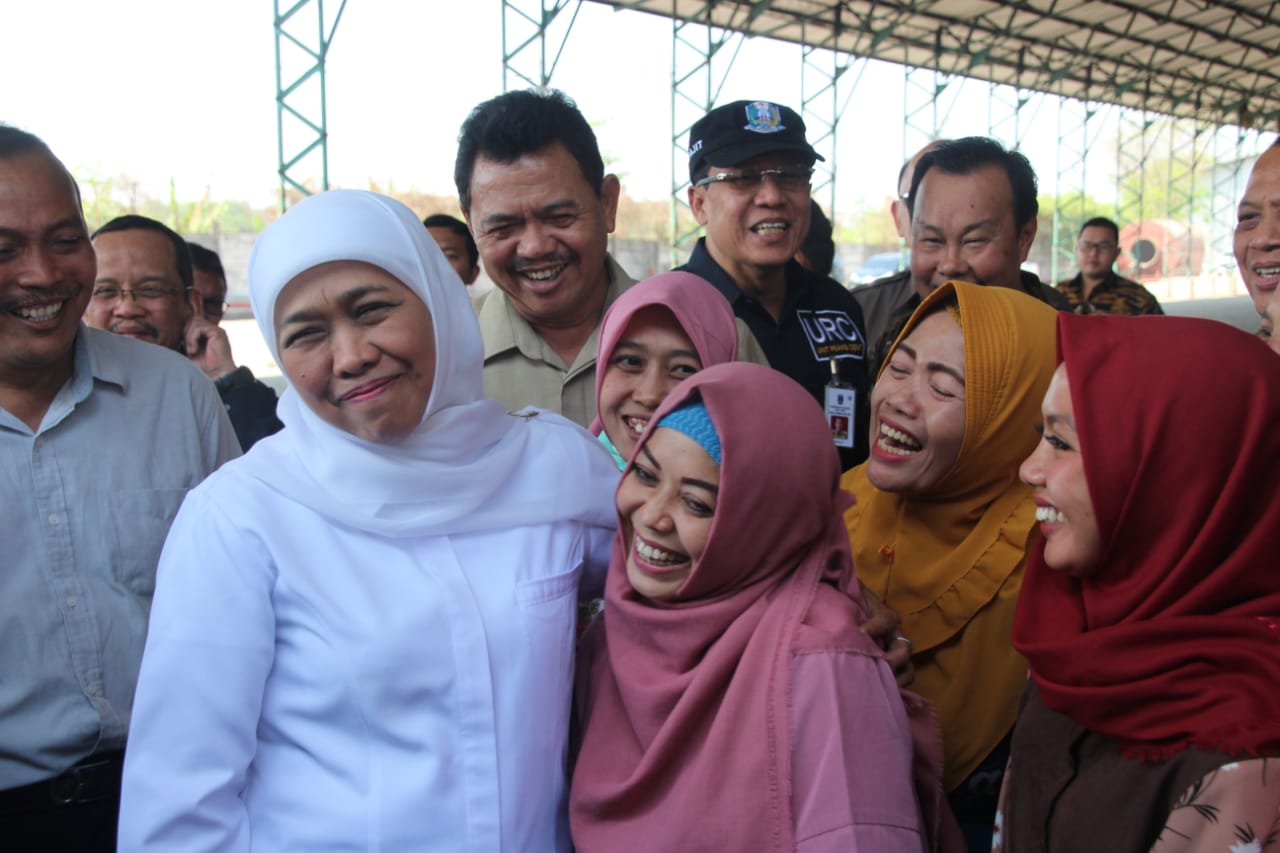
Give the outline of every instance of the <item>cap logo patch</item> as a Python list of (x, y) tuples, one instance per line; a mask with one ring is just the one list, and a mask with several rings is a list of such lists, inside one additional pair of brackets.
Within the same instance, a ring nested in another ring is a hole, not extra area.
[(757, 101), (746, 105), (745, 110), (748, 123), (743, 130), (766, 134), (779, 132), (787, 129), (782, 124), (780, 109), (777, 105), (769, 102)]
[(699, 139), (694, 142), (689, 149), (688, 154), (691, 157), (698, 153), (703, 146), (703, 140)]

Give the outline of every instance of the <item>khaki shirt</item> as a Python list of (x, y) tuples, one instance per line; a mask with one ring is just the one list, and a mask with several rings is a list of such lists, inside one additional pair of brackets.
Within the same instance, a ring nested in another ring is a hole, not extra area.
[[(600, 326), (599, 321), (571, 365), (567, 365), (518, 313), (505, 293), (496, 288), (476, 299), (474, 303), (484, 344), (483, 380), (486, 397), (496, 400), (512, 411), (531, 405), (557, 412), (586, 428), (595, 417), (595, 362)], [(604, 311), (627, 289), (636, 283), (609, 254), (605, 256), (609, 282), (604, 305)]]
[[(477, 298), (474, 303), (484, 343), (483, 379), (486, 397), (496, 400), (514, 411), (530, 405), (555, 411), (586, 428), (596, 417), (595, 382), (595, 363), (600, 327), (599, 322), (572, 364), (568, 366), (517, 312), (504, 292), (496, 288)], [(637, 282), (609, 255), (605, 255), (609, 282), (602, 316), (619, 296)], [(769, 362), (760, 345), (743, 321), (736, 321), (739, 343), (738, 360), (768, 366)]]

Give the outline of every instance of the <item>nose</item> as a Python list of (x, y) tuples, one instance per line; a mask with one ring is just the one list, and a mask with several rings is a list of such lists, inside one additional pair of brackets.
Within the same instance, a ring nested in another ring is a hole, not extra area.
[(556, 243), (542, 223), (535, 220), (526, 224), (521, 231), (517, 244), (517, 257), (533, 259), (540, 258), (554, 253), (556, 249)]
[(890, 379), (887, 383), (885, 400), (891, 408), (909, 417), (913, 417), (918, 414), (917, 390), (915, 386), (915, 377), (910, 377), (904, 380), (898, 380)]
[(754, 197), (755, 203), (761, 206), (768, 207), (780, 206), (786, 202), (787, 196), (779, 185), (776, 175), (763, 175), (757, 188)]
[(361, 329), (334, 329), (331, 334), (333, 366), (332, 370), (335, 375), (347, 377), (360, 376), (379, 360), (379, 351), (367, 338)]
[(661, 533), (670, 532), (673, 528), (673, 521), (667, 507), (668, 497), (663, 489), (657, 489), (649, 494), (633, 515), (633, 521), (638, 526)]
[(659, 369), (656, 365), (650, 365), (641, 375), (633, 391), (632, 396), (635, 401), (651, 410), (656, 409), (665, 398), (667, 390)]
[(122, 290), (112, 307), (112, 315), (126, 317), (137, 317), (146, 315), (146, 311), (132, 291)]
[(968, 265), (962, 256), (961, 244), (957, 242), (949, 242), (943, 252), (937, 268), (938, 272), (949, 278), (960, 276), (967, 271)]
[(47, 251), (45, 247), (39, 245), (31, 247), (30, 251), (23, 254), (23, 262), (18, 271), (20, 284), (31, 286), (47, 285), (53, 283), (57, 278), (57, 265), (51, 252)]
[(1044, 484), (1043, 464), (1041, 460), (1041, 455), (1047, 445), (1041, 441), (1022, 464), (1019, 469), (1019, 476), (1022, 482), (1029, 486), (1038, 487)]
[(1269, 205), (1262, 212), (1259, 227), (1255, 229), (1252, 235), (1251, 243), (1255, 248), (1270, 249), (1280, 245), (1280, 211)]

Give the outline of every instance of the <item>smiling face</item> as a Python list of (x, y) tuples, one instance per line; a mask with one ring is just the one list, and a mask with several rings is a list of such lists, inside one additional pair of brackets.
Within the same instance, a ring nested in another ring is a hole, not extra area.
[(966, 410), (964, 340), (959, 324), (943, 309), (926, 316), (896, 348), (873, 390), (871, 400), (873, 442), (866, 472), (871, 482), (882, 491), (911, 495), (927, 493), (954, 465), (963, 442)]
[[(690, 206), (697, 222), (706, 226), (706, 246), (713, 259), (738, 283), (756, 279), (759, 269), (782, 268), (799, 250), (808, 232), (810, 217), (810, 190), (808, 186), (788, 191), (779, 186), (777, 180), (770, 177), (752, 187), (739, 189), (726, 181), (689, 189)], [(727, 172), (755, 172), (786, 167), (802, 170), (808, 167), (805, 163), (797, 163), (795, 154), (774, 154), (759, 156), (730, 168), (710, 167), (709, 176)]]
[(1252, 169), (1238, 212), (1237, 224), (1234, 235), (1234, 252), (1240, 272), (1259, 314), (1263, 313), (1266, 304), (1280, 283), (1280, 147), (1273, 146), (1263, 153)]
[(61, 378), (70, 375), (75, 335), (91, 293), (96, 270), (95, 257), (70, 176), (44, 152), (29, 152), (0, 159), (0, 381), (16, 386), (31, 385), (34, 378), (55, 370)]
[(142, 229), (132, 229), (99, 234), (92, 242), (98, 258), (98, 269), (93, 298), (85, 315), (86, 323), (91, 326), (176, 350), (180, 347), (191, 312), (190, 300), (180, 276), (172, 242), (161, 232)]
[(1035, 489), (1036, 517), (1045, 540), (1044, 560), (1049, 567), (1079, 578), (1089, 577), (1098, 569), (1102, 553), (1101, 537), (1086, 479), (1066, 368), (1064, 363), (1055, 372), (1043, 403), (1043, 438), (1020, 468), (1021, 480)]
[(608, 359), (600, 389), (600, 419), (604, 431), (620, 455), (629, 458), (639, 437), (660, 404), (682, 380), (702, 369), (703, 365), (693, 344), (670, 311), (660, 306), (650, 306), (635, 312)]
[(607, 175), (599, 197), (584, 177), (578, 163), (563, 145), (557, 143), (506, 164), (480, 156), (473, 167), (470, 183), (470, 208), (466, 213), (485, 268), (497, 287), (506, 293), (521, 316), (535, 327), (567, 328), (598, 321), (608, 285), (606, 266), (607, 237), (613, 231), (620, 187), (616, 178)]
[(305, 403), (317, 416), (335, 427), (372, 443), (393, 443), (406, 437), (421, 423), (433, 387), (435, 367), (435, 342), (431, 316), (424, 302), (397, 279), (376, 266), (356, 261), (337, 261), (316, 266), (298, 275), (282, 290), (276, 302), (274, 320), (280, 366)]
[(616, 497), (617, 509), (623, 521), (621, 531), (627, 550), (626, 570), (628, 581), (636, 592), (652, 600), (663, 601), (671, 599), (689, 576), (705, 549), (709, 538), (718, 497), (719, 466), (697, 442), (676, 430), (660, 427), (653, 432), (619, 486)]
[(913, 280), (922, 297), (952, 279), (1022, 290), (1020, 266), (1026, 258), (1036, 232), (1035, 217), (1020, 229), (1014, 221), (1012, 188), (1004, 169), (993, 164), (964, 175), (946, 173), (935, 167), (928, 170), (919, 184), (913, 204), (911, 255), (910, 262)]

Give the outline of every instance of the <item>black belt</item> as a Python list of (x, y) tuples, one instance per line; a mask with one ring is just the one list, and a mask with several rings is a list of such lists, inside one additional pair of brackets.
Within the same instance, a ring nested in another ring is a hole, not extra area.
[(20, 787), (0, 791), (0, 814), (33, 812), (96, 802), (120, 796), (124, 751), (115, 751), (91, 756), (58, 776)]

